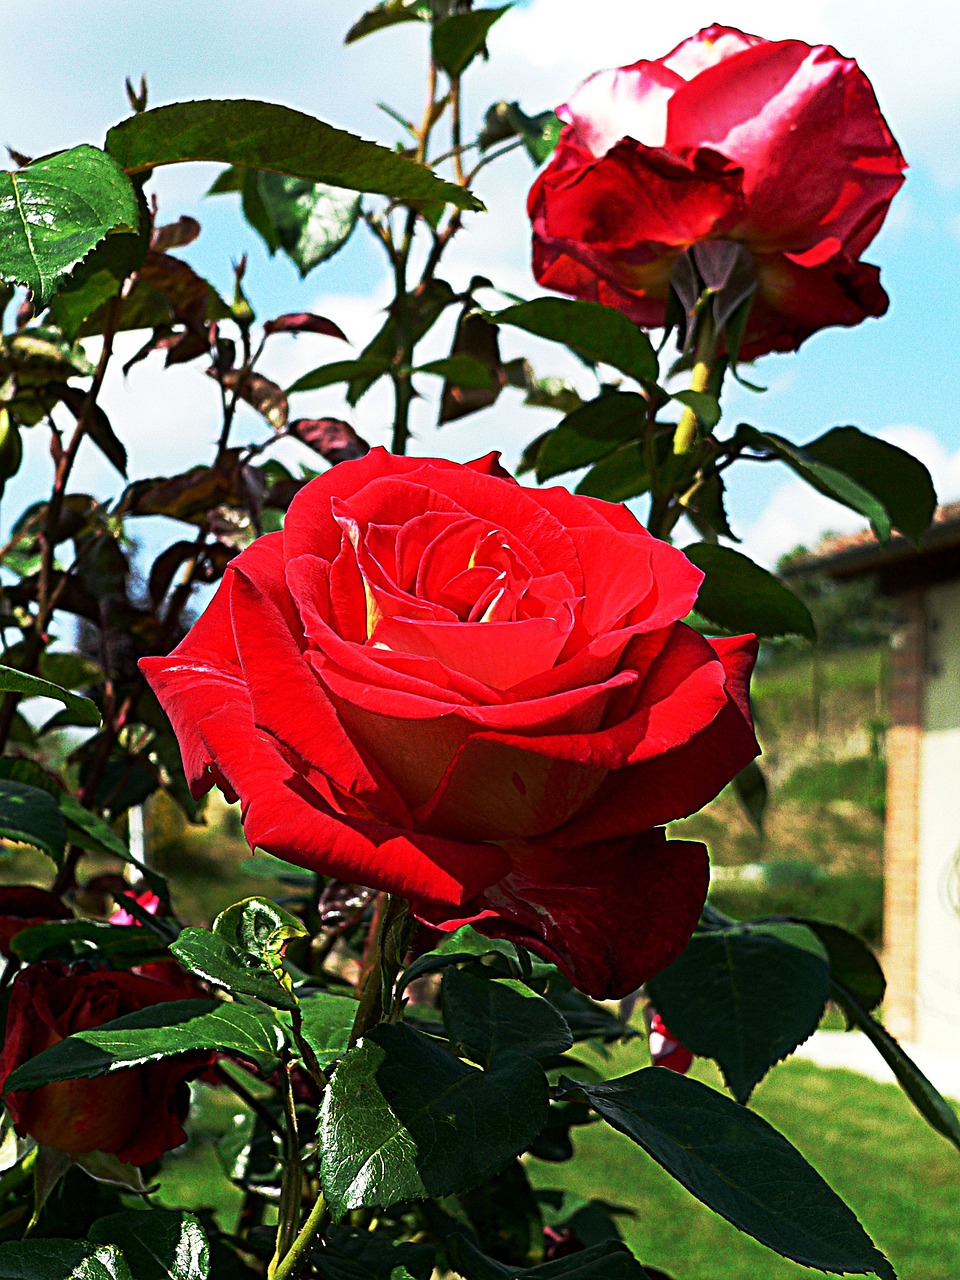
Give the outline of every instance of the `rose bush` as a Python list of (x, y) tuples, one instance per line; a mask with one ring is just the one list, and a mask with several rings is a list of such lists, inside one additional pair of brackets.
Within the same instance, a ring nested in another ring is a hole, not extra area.
[(849, 325), (883, 314), (889, 304), (876, 267), (858, 261), (883, 222), (889, 203), (902, 182), (905, 163), (878, 106), (871, 85), (855, 63), (827, 46), (812, 47), (800, 41), (772, 41), (715, 25), (686, 40), (665, 57), (597, 73), (557, 110), (564, 125), (556, 151), (531, 190), (528, 205), (534, 232), (534, 273), (545, 287), (616, 307), (644, 326), (663, 325), (672, 269), (679, 254), (703, 240), (733, 240), (751, 251), (758, 287), (740, 354), (750, 358), (775, 350), (795, 350), (808, 335), (828, 325)]
[[(189, 1106), (189, 1083), (213, 1063), (212, 1054), (189, 1053), (114, 1071), (104, 1076), (51, 1083), (37, 1089), (8, 1093), (3, 1100), (19, 1134), (75, 1156), (95, 1150), (115, 1155), (129, 1164), (144, 1165), (186, 1140), (182, 1124)], [(84, 1031), (146, 1007), (185, 998), (183, 986), (141, 975), (98, 968), (88, 972), (53, 961), (29, 965), (13, 981), (7, 1015), (5, 1039), (0, 1057), (0, 1084), (15, 1068), (73, 1033)]]
[(757, 647), (753, 637), (707, 640), (682, 622), (695, 601), (702, 575), (681, 552), (649, 535), (625, 508), (553, 489), (524, 490), (490, 457), (466, 465), (394, 456), (376, 449), (361, 460), (341, 463), (303, 488), (289, 509), (283, 532), (262, 536), (234, 561), (209, 608), (174, 652), (140, 664), (176, 729), (190, 786), (197, 798), (217, 782), (230, 800), (241, 798), (246, 839), (283, 859), (408, 898), (423, 921), (449, 931), (468, 921), (490, 935), (511, 936), (555, 961), (581, 986), (598, 995), (629, 991), (680, 953), (700, 913), (707, 886), (707, 852), (697, 843), (666, 841), (660, 825), (701, 808), (757, 753), (746, 690)]

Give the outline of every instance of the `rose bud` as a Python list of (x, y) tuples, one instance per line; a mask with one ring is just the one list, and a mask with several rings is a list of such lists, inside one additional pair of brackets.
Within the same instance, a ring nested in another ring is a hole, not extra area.
[(650, 1004), (644, 1008), (644, 1017), (648, 1030), (648, 1041), (652, 1064), (670, 1069), (680, 1074), (687, 1074), (693, 1062), (693, 1054), (671, 1035), (659, 1014)]
[(292, 501), (283, 531), (262, 536), (232, 562), (210, 606), (173, 653), (140, 664), (177, 732), (189, 786), (198, 798), (216, 782), (230, 801), (240, 798), (247, 841), (287, 861), (407, 898), (420, 921), (448, 931), (468, 922), (490, 936), (509, 936), (558, 964), (580, 988), (598, 996), (623, 995), (678, 956), (698, 920), (707, 887), (707, 851), (698, 843), (666, 840), (660, 825), (698, 810), (758, 753), (747, 693), (757, 644), (753, 636), (707, 640), (684, 623), (703, 577), (680, 551), (650, 536), (626, 508), (556, 489), (521, 488), (491, 456), (468, 464), (395, 456), (378, 448), (309, 482)]
[(663, 58), (596, 73), (557, 112), (564, 125), (555, 152), (531, 189), (527, 207), (533, 224), (533, 268), (538, 282), (552, 290), (611, 305), (647, 328), (664, 325), (673, 268), (683, 252), (704, 241), (729, 241), (747, 247), (758, 284), (740, 354), (748, 359), (773, 351), (794, 351), (807, 336), (829, 325), (851, 325), (885, 312), (888, 302), (876, 268), (858, 260), (881, 226), (906, 165), (866, 78), (855, 63), (828, 46), (810, 46), (798, 40), (772, 41), (713, 25), (685, 41)]
[(73, 914), (57, 895), (33, 886), (0, 886), (0, 954), (7, 958), (12, 955), (11, 942), (21, 930), (53, 920), (73, 920)]
[[(183, 1126), (189, 1103), (188, 1083), (213, 1064), (214, 1054), (190, 1053), (118, 1070), (97, 1078), (65, 1081), (7, 1094), (4, 1101), (18, 1133), (74, 1156), (95, 1150), (116, 1155), (120, 1160), (137, 1166), (146, 1164), (185, 1141)], [(0, 1081), (4, 1081), (16, 1067), (73, 1033), (96, 1027), (142, 1008), (184, 998), (184, 992), (176, 986), (144, 976), (101, 968), (85, 971), (52, 961), (30, 965), (17, 976), (11, 988), (4, 1044), (0, 1057)]]

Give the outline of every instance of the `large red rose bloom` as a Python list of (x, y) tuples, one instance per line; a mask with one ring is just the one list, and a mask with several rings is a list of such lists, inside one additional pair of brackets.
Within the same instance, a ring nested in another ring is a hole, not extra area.
[(730, 240), (748, 247), (759, 284), (741, 354), (749, 359), (774, 350), (795, 350), (808, 335), (830, 325), (853, 325), (884, 312), (889, 304), (876, 268), (858, 259), (879, 230), (906, 164), (881, 113), (869, 81), (854, 62), (827, 46), (812, 47), (800, 41), (772, 41), (713, 25), (685, 41), (664, 58), (597, 73), (557, 111), (564, 124), (557, 149), (530, 192), (528, 205), (534, 232), (533, 266), (538, 281), (550, 289), (611, 305), (648, 328), (663, 325), (672, 269), (678, 255), (702, 240)]
[(708, 880), (703, 846), (665, 839), (658, 826), (701, 808), (757, 753), (746, 689), (757, 646), (753, 637), (708, 641), (684, 624), (703, 576), (679, 551), (651, 537), (625, 508), (555, 489), (523, 489), (490, 457), (467, 465), (374, 452), (337, 466), (304, 487), (289, 509), (284, 531), (260, 538), (234, 561), (207, 612), (173, 653), (140, 664), (176, 729), (190, 786), (197, 797), (217, 783), (229, 798), (240, 798), (249, 844), (327, 874), (404, 896), (423, 921), (448, 930), (467, 920), (490, 935), (508, 935), (554, 960), (583, 988), (599, 995), (630, 991), (678, 955), (698, 919)]

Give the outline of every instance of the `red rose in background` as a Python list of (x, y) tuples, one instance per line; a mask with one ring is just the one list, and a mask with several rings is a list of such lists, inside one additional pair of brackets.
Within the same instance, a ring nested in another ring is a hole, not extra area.
[[(188, 1083), (214, 1062), (211, 1054), (190, 1053), (120, 1070), (97, 1078), (56, 1082), (35, 1090), (11, 1092), (4, 1100), (18, 1132), (74, 1156), (95, 1150), (118, 1156), (124, 1162), (143, 1166), (186, 1140), (182, 1124), (189, 1104)], [(183, 988), (149, 977), (103, 969), (81, 972), (56, 961), (27, 966), (17, 977), (12, 986), (0, 1066), (0, 1083), (17, 1067), (70, 1034), (95, 1027), (142, 1008), (184, 998)]]
[(0, 955), (8, 957), (12, 956), (11, 944), (16, 935), (23, 929), (52, 920), (73, 920), (73, 914), (56, 894), (33, 886), (0, 886)]
[(644, 1010), (644, 1018), (647, 1025), (649, 1048), (653, 1066), (665, 1067), (680, 1074), (687, 1074), (693, 1062), (693, 1054), (671, 1035), (659, 1014), (650, 1004)]
[(750, 249), (759, 283), (741, 353), (747, 359), (775, 350), (795, 350), (808, 335), (830, 325), (853, 325), (888, 308), (877, 268), (858, 260), (879, 230), (906, 164), (880, 112), (871, 85), (855, 63), (827, 46), (811, 47), (799, 41), (772, 41), (713, 25), (682, 43), (665, 57), (595, 74), (557, 111), (564, 124), (557, 149), (532, 188), (528, 204), (534, 232), (534, 274), (545, 287), (613, 306), (647, 328), (663, 325), (672, 269), (679, 254), (703, 240), (732, 240)]
[(695, 601), (702, 575), (679, 551), (651, 537), (625, 508), (555, 489), (523, 489), (490, 457), (467, 465), (397, 456), (376, 449), (361, 460), (341, 463), (303, 488), (289, 509), (283, 531), (259, 539), (233, 562), (211, 605), (175, 652), (140, 664), (174, 725), (195, 797), (217, 782), (230, 799), (240, 798), (249, 844), (331, 876), (403, 895), (423, 921), (446, 930), (468, 921), (492, 936), (508, 935), (555, 961), (583, 988), (601, 996), (631, 990), (678, 955), (698, 918), (708, 882), (705, 849), (652, 829), (701, 808), (757, 753), (746, 690), (757, 647), (752, 637), (708, 641), (681, 622)]

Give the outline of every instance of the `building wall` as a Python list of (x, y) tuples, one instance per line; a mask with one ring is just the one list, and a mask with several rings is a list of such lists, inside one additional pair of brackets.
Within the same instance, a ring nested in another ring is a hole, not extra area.
[(916, 997), (913, 1036), (926, 1046), (957, 1050), (960, 1045), (960, 580), (928, 588), (925, 600), (925, 687), (923, 701), (923, 735), (919, 754), (918, 857), (916, 872)]

